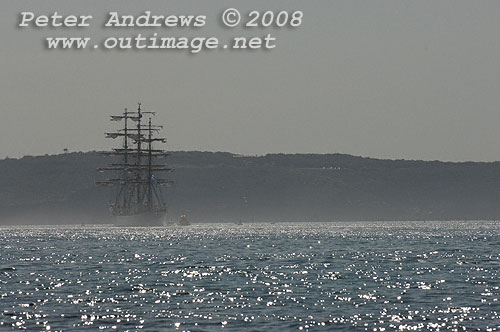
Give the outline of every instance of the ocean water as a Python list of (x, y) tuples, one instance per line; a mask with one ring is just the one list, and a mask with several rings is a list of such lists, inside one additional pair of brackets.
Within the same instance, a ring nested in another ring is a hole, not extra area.
[(214, 224), (164, 228), (70, 227), (0, 227), (0, 330), (57, 331), (177, 331), (317, 331), (468, 330), (494, 331), (500, 329), (500, 222), (358, 222), (352, 223)]

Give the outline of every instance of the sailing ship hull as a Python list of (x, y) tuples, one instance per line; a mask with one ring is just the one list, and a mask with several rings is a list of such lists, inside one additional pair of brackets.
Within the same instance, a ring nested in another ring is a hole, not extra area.
[(157, 227), (166, 225), (166, 213), (150, 212), (143, 213), (132, 215), (125, 215), (117, 216), (114, 224), (115, 226), (124, 227)]

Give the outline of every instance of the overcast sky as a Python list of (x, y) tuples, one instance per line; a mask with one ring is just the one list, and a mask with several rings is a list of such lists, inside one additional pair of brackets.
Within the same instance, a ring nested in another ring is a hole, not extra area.
[[(134, 108), (138, 100), (147, 108), (159, 112), (158, 120), (166, 125), (170, 150), (188, 150), (226, 151), (243, 154), (290, 153), (345, 153), (379, 158), (441, 160), (500, 160), (500, 1), (433, 0), (407, 1), (394, 0), (364, 1), (347, 0), (283, 1), (45, 1), (1, 0), (0, 5), (0, 157), (62, 153), (64, 147), (72, 151), (104, 150), (113, 146), (102, 133), (112, 128), (108, 115), (120, 113), (124, 107)], [(270, 32), (276, 39), (277, 48), (271, 51), (238, 51), (220, 50), (191, 55), (185, 52), (161, 51), (49, 50), (43, 47), (43, 38), (50, 36), (87, 36), (99, 39), (110, 36), (152, 32), (144, 29), (102, 29), (106, 15), (110, 10), (126, 14), (139, 14), (147, 9), (157, 14), (201, 14), (207, 16), (207, 25), (199, 30), (161, 28), (154, 30), (163, 36), (176, 35), (216, 36), (222, 39), (242, 35), (262, 36)], [(303, 10), (304, 24), (296, 29), (223, 29), (219, 23), (221, 11), (233, 6), (244, 13), (253, 10)], [(89, 29), (17, 28), (21, 11), (33, 11), (38, 14), (58, 13), (94, 16)]]

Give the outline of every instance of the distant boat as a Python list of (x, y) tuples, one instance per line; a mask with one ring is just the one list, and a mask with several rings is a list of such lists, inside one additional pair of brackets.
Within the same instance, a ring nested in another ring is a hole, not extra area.
[[(109, 152), (103, 152), (107, 155), (115, 155), (121, 157), (119, 162), (110, 164), (109, 167), (99, 168), (100, 172), (109, 171), (120, 172), (118, 177), (96, 182), (98, 185), (118, 187), (114, 201), (110, 204), (110, 211), (116, 218), (115, 226), (164, 226), (166, 222), (166, 207), (161, 190), (161, 186), (167, 185), (172, 182), (156, 175), (173, 170), (165, 164), (159, 163), (158, 159), (166, 157), (167, 153), (163, 150), (153, 148), (153, 144), (166, 143), (166, 138), (154, 137), (164, 127), (152, 124), (152, 118), (156, 112), (144, 112), (139, 102), (137, 111), (129, 112), (126, 108), (123, 114), (116, 116), (111, 116), (111, 121), (118, 121), (123, 122), (123, 127), (116, 132), (106, 133), (106, 137), (114, 139), (119, 138), (123, 139), (122, 147), (116, 148)], [(143, 116), (149, 116), (147, 124), (143, 124)], [(135, 123), (129, 127), (130, 121)]]
[(181, 215), (180, 219), (178, 223), (178, 225), (183, 226), (187, 226), (191, 225), (191, 224), (187, 218), (187, 216), (185, 215)]

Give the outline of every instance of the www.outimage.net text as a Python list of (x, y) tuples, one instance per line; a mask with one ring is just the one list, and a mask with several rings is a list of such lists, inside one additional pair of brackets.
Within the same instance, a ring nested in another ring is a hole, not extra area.
[[(46, 36), (44, 42), (47, 49), (69, 49), (82, 50), (86, 49), (155, 50), (183, 50), (192, 53), (198, 53), (204, 50), (226, 49), (249, 50), (271, 50), (277, 47), (277, 39), (270, 32), (262, 34), (262, 29), (268, 28), (272, 29), (297, 28), (302, 25), (304, 15), (302, 11), (251, 11), (242, 15), (237, 9), (229, 8), (222, 12), (218, 19), (222, 26), (229, 29), (238, 28), (255, 29), (261, 33), (255, 36), (235, 36), (224, 41), (215, 36), (205, 36), (197, 35), (181, 36), (165, 35), (163, 31), (170, 31), (167, 29), (190, 29), (195, 32), (206, 26), (208, 19), (206, 15), (169, 15), (155, 14), (149, 11), (145, 11), (140, 15), (128, 15), (115, 12), (108, 12), (102, 29), (116, 29), (133, 28), (135, 35), (125, 36), (107, 36), (96, 42), (90, 36)], [(84, 29), (91, 26), (93, 19), (93, 15), (62, 15), (56, 11), (49, 15), (40, 15), (31, 11), (24, 11), (19, 14), (18, 28), (25, 29), (33, 28), (40, 29), (47, 28), (52, 32), (56, 29)], [(148, 29), (145, 33), (137, 33), (137, 29)], [(151, 32), (155, 29), (164, 29), (160, 32)]]

